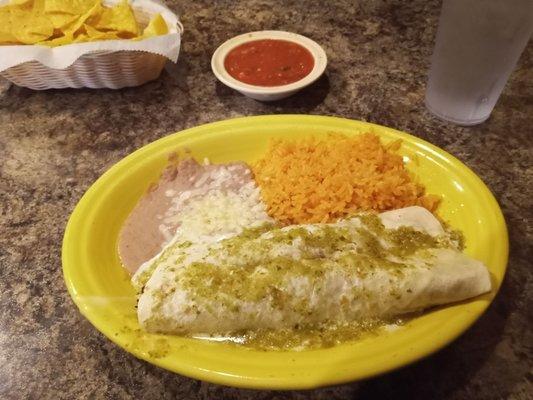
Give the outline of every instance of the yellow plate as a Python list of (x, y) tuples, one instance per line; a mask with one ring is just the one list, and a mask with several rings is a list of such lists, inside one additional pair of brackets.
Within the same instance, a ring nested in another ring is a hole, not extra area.
[[(73, 212), (65, 232), (62, 257), (64, 276), (70, 294), (84, 316), (100, 331), (117, 344), (138, 357), (156, 365), (187, 376), (217, 383), (239, 387), (289, 389), (318, 387), (370, 377), (410, 363), (434, 352), (450, 342), (463, 332), (481, 315), (495, 295), (504, 276), (508, 254), (508, 236), (501, 210), (489, 190), (473, 172), (451, 155), (420, 139), (392, 129), (363, 122), (330, 117), (293, 115), (279, 115), (242, 118), (218, 122), (189, 129), (154, 142), (136, 151), (112, 167), (87, 191)], [(207, 157), (214, 162), (237, 160), (252, 161), (263, 153), (270, 137), (294, 138), (337, 132), (351, 135), (372, 130), (386, 142), (400, 138), (404, 141), (400, 152), (405, 156), (408, 167), (418, 175), (430, 193), (441, 194), (444, 198), (438, 214), (465, 233), (468, 254), (484, 262), (493, 274), (495, 288), (491, 293), (469, 301), (430, 311), (397, 330), (328, 349), (297, 352), (262, 352), (232, 345), (185, 338), (141, 333), (136, 319), (134, 290), (120, 264), (117, 252), (117, 236), (122, 223), (150, 183), (155, 181), (166, 164), (167, 156), (172, 150), (188, 148), (199, 158)]]

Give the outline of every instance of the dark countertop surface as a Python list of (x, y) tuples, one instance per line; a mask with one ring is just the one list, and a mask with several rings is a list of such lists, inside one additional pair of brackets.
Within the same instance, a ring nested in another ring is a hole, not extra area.
[[(168, 3), (181, 17), (186, 29), (178, 65), (166, 70), (158, 80), (138, 88), (119, 90), (60, 90), (41, 92), (0, 84), (0, 398), (5, 399), (267, 399), (533, 399), (532, 367), (533, 325), (533, 282), (532, 275), (533, 211), (533, 47), (529, 44), (488, 122), (469, 128), (438, 121), (425, 110), (423, 103), (426, 73), (439, 10), (439, 1), (362, 0), (316, 1), (174, 1)], [(322, 114), (365, 120), (407, 131), (446, 149), (472, 168), (488, 185), (500, 203), (508, 223), (511, 247), (508, 272), (498, 297), (476, 324), (456, 341), (433, 356), (405, 368), (367, 381), (309, 391), (283, 392), (242, 390), (206, 383), (176, 375), (139, 360), (109, 341), (81, 316), (65, 289), (61, 270), (60, 251), (66, 220), (83, 193), (106, 169), (133, 150), (170, 133), (200, 124), (239, 116), (280, 113)], [(307, 35), (322, 44), (330, 58), (326, 75), (316, 84), (291, 98), (272, 104), (260, 104), (218, 84), (210, 69), (210, 56), (217, 46), (235, 34), (262, 29), (283, 29)]]

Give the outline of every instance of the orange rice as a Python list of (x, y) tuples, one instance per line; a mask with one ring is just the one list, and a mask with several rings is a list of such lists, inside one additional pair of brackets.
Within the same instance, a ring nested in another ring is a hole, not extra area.
[(332, 133), (325, 139), (308, 138), (295, 141), (283, 140), (273, 140), (264, 157), (254, 164), (252, 168), (270, 215), (281, 223), (288, 224), (327, 222), (364, 210), (374, 210), (379, 212), (414, 205), (421, 205), (433, 212), (439, 204), (439, 197), (434, 195), (425, 195), (423, 186), (416, 182), (404, 166), (402, 157), (395, 152), (402, 146), (400, 141), (384, 145), (375, 134), (367, 133), (352, 137)]

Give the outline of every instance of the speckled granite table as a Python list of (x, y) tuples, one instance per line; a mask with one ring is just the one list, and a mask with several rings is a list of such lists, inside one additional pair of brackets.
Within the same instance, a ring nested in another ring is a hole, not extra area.
[[(423, 107), (424, 82), (439, 9), (439, 1), (286, 1), (252, 0), (248, 1), (171, 1), (170, 6), (181, 15), (186, 28), (179, 65), (164, 72), (160, 79), (142, 87), (118, 91), (69, 90), (38, 92), (0, 85), (0, 398), (5, 399), (134, 399), (380, 399), (389, 398), (430, 399), (533, 399), (532, 369), (533, 227), (532, 215), (533, 147), (533, 47), (529, 45), (489, 121), (473, 128), (459, 127), (436, 120)], [(395, 372), (363, 382), (305, 392), (266, 392), (227, 388), (178, 376), (140, 361), (108, 341), (80, 315), (64, 288), (59, 252), (65, 224), (79, 197), (102, 172), (131, 151), (167, 134), (195, 125), (238, 116), (273, 113), (304, 113), (333, 115), (370, 121), (408, 131), (450, 151), (472, 168), (491, 188), (501, 204), (509, 226), (511, 245), (509, 270), (501, 291), (487, 313), (461, 338), (432, 357)], [(210, 70), (210, 55), (221, 42), (239, 33), (267, 28), (289, 30), (307, 35), (323, 45), (330, 59), (326, 76), (305, 91), (289, 99), (273, 104), (260, 104), (218, 84)]]

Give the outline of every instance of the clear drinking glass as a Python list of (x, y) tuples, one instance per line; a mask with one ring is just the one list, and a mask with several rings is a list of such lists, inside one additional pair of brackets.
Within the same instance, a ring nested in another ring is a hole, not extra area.
[(439, 118), (463, 125), (474, 125), (485, 121), (490, 115), (503, 89), (510, 74), (514, 68), (533, 31), (533, 0), (443, 0), (442, 7), (426, 92), (426, 107)]

